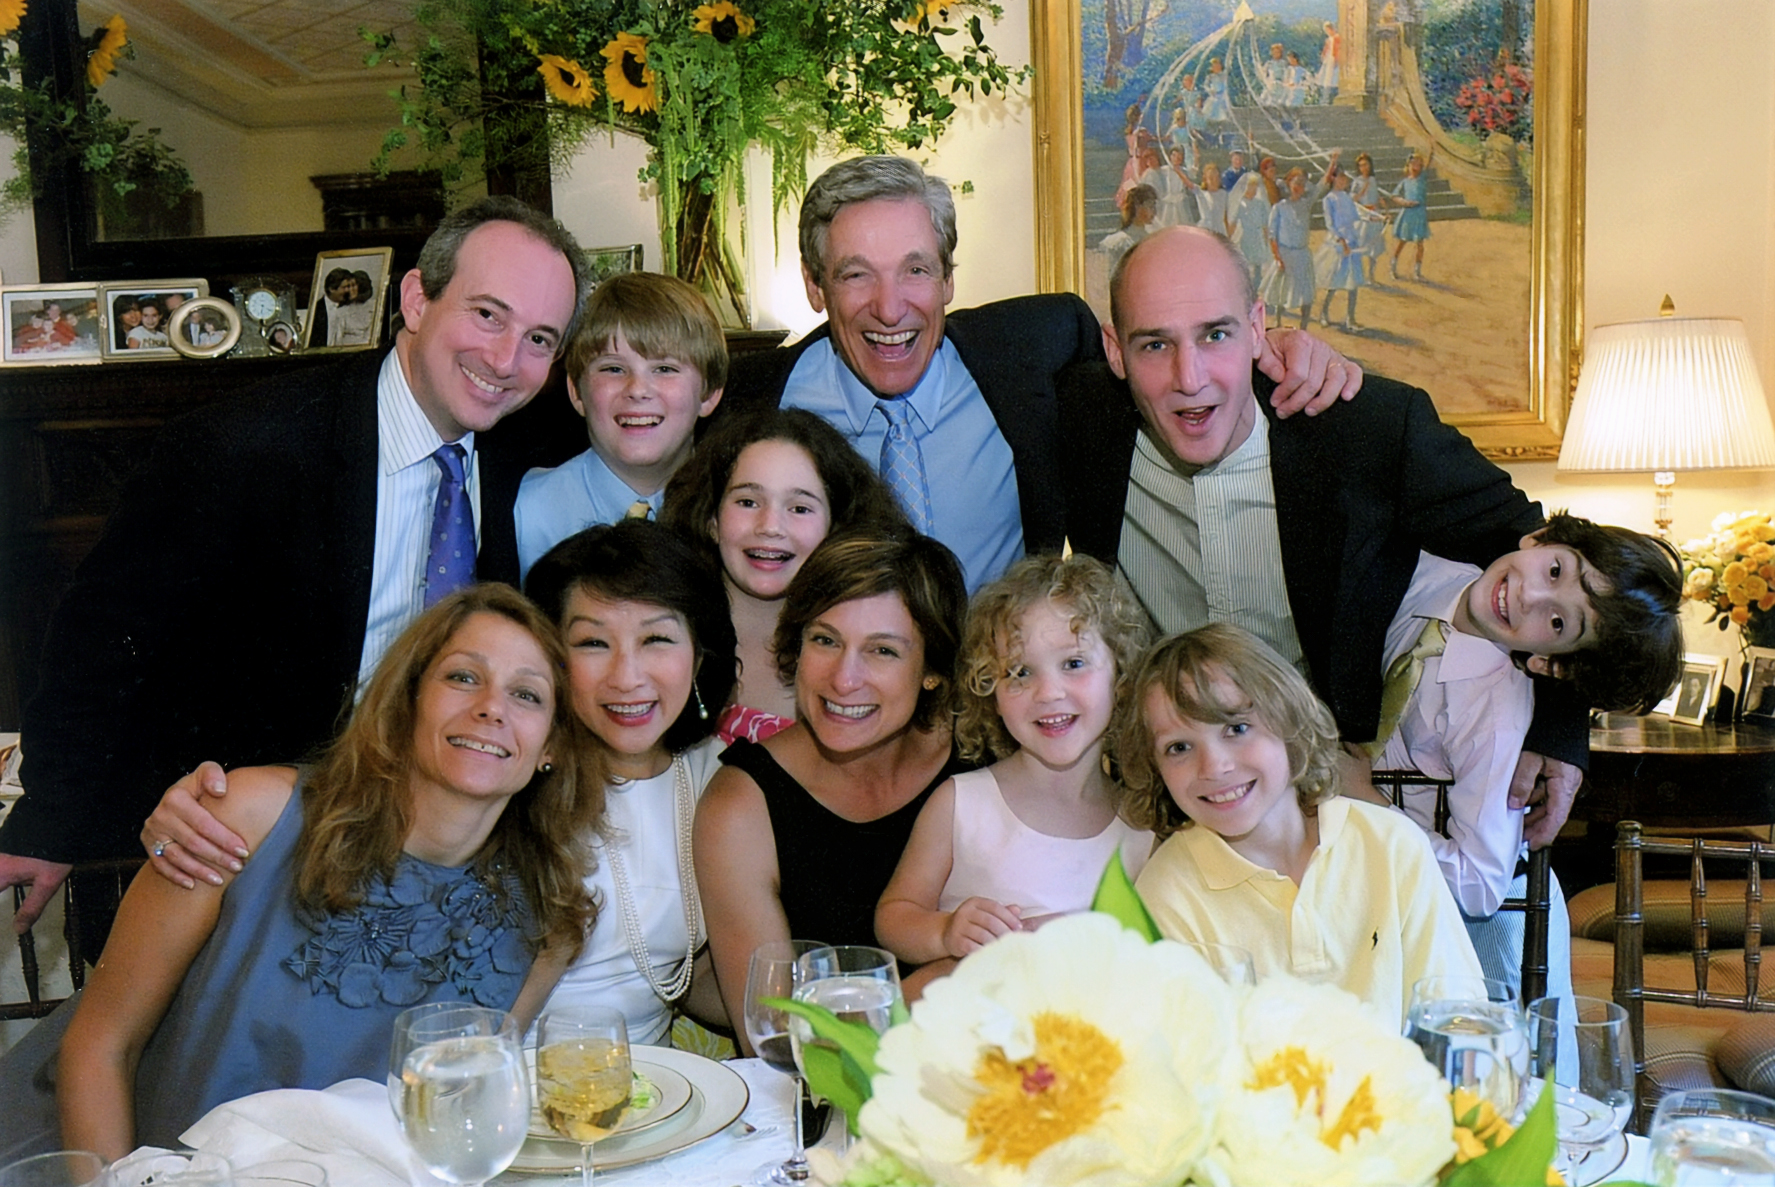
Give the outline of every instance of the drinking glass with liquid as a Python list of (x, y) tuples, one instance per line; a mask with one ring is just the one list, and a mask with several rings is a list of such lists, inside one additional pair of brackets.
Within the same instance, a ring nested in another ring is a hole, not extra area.
[(477, 1187), (507, 1168), (515, 1158), (526, 1137), (531, 1111), (529, 1081), (516, 1023), (502, 1011), (485, 1010), (474, 1022), (467, 1022), (439, 1038), (429, 1031), (417, 1035), (402, 1064), (400, 1119), (406, 1140), (424, 1166), (437, 1178), (466, 1187)]
[(1516, 990), (1503, 981), (1473, 976), (1435, 976), (1416, 981), (1407, 1015), (1406, 1036), (1416, 1043), (1452, 1088), (1466, 1088), (1491, 1105), (1500, 1117), (1513, 1124), (1519, 1124), (1529, 1061), (1528, 1035)]
[(1649, 1132), (1653, 1181), (1660, 1187), (1762, 1187), (1775, 1182), (1775, 1101), (1749, 1093), (1720, 1089), (1698, 1089), (1667, 1094), (1658, 1103)]

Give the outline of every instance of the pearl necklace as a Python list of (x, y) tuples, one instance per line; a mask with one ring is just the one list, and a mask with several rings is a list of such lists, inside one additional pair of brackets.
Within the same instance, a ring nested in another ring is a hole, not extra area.
[(682, 753), (673, 757), (676, 849), (687, 934), (690, 942), (687, 954), (674, 976), (663, 984), (654, 971), (654, 964), (635, 905), (620, 844), (606, 846), (606, 854), (629, 948), (633, 959), (655, 994), (665, 1003), (671, 1004), (685, 993), (691, 982), (695, 955), (704, 940), (703, 922), (692, 854), (694, 805), (688, 761)]

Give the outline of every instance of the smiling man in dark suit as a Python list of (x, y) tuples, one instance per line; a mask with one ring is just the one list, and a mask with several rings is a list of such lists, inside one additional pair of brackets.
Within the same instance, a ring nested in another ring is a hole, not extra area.
[[(1175, 228), (1150, 236), (1127, 255), (1112, 280), (1112, 324), (1103, 331), (1108, 366), (1074, 368), (1059, 383), (1060, 427), (1072, 459), (1066, 469), (1067, 531), (1074, 547), (1118, 567), (1161, 632), (1170, 633), (1224, 620), (1246, 627), (1304, 670), (1332, 711), (1347, 742), (1367, 742), (1378, 729), (1384, 635), (1423, 551), (1483, 566), (1545, 524), (1541, 512), (1457, 430), (1442, 423), (1424, 391), (1370, 375), (1359, 399), (1332, 407), (1311, 422), (1277, 419), (1266, 397), (1272, 384), (1254, 365), (1263, 348), (1264, 308), (1233, 245), (1198, 228)], [(1531, 842), (1548, 844), (1569, 811), (1588, 750), (1585, 712), (1545, 681), (1537, 681), (1537, 717), (1512, 796), (1548, 796), (1528, 820)]]
[[(0, 828), (0, 885), (32, 885), (14, 926), (29, 926), (75, 861), (133, 854), (142, 821), (164, 788), (205, 758), (232, 766), (295, 761), (329, 738), (387, 644), (448, 585), (478, 578), (517, 579), (512, 502), (525, 469), (545, 462), (531, 442), (487, 431), (538, 393), (584, 302), (578, 247), (560, 225), (510, 198), (479, 201), (445, 219), (400, 285), (404, 327), (391, 350), (277, 380), (249, 394), (216, 403), (168, 426), (130, 482), (102, 537), (79, 569), (50, 626), (39, 689), (23, 716), (25, 794)], [(468, 508), (440, 575), (431, 527), (445, 489)]]

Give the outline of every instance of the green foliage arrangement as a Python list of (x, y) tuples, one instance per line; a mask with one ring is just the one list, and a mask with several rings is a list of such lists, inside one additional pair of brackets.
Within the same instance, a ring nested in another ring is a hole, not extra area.
[(961, 0), (849, 0), (834, 4), (789, 0), (427, 0), (414, 11), (424, 41), (401, 47), (390, 34), (369, 34), (371, 63), (411, 64), (419, 82), (400, 90), (400, 125), (385, 137), (383, 159), (413, 146), (453, 185), (491, 168), (533, 168), (561, 161), (592, 134), (616, 128), (640, 136), (652, 151), (640, 178), (657, 184), (665, 270), (723, 293), (743, 312), (743, 291), (727, 234), (726, 216), (732, 202), (745, 200), (740, 166), (746, 149), (755, 143), (771, 154), (773, 210), (805, 189), (807, 158), (816, 147), (881, 152), (924, 147), (943, 133), (963, 99), (1004, 93), (1028, 75), (1005, 67), (985, 40), (983, 20), (1001, 16), (998, 4)]
[(100, 205), (110, 208), (138, 189), (171, 206), (193, 190), (193, 180), (187, 168), (159, 138), (159, 128), (139, 129), (139, 122), (117, 118), (96, 92), (115, 71), (118, 60), (134, 57), (122, 16), (114, 16), (91, 34), (82, 94), (60, 95), (47, 78), (27, 86), (23, 81), (21, 56), (16, 41), (5, 39), (16, 32), (26, 15), (25, 0), (0, 0), (0, 127), (17, 142), (13, 156), (14, 174), (0, 189), (0, 211), (11, 212), (30, 206), (37, 194), (40, 180), (32, 171), (32, 145), (37, 148), (37, 163), (52, 170), (74, 162), (97, 183)]

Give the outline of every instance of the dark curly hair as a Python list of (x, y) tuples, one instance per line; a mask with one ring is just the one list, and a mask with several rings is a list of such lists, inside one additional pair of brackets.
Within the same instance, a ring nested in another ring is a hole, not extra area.
[[(1680, 619), (1682, 569), (1679, 555), (1669, 542), (1622, 527), (1599, 524), (1558, 511), (1539, 535), (1541, 543), (1564, 545), (1579, 554), (1602, 583), (1586, 578), (1582, 583), (1594, 611), (1594, 642), (1584, 649), (1550, 657), (1556, 675), (1570, 683), (1592, 708), (1645, 714), (1668, 693), (1680, 675), (1684, 648)], [(1515, 653), (1518, 663), (1526, 662), (1529, 653)]]

